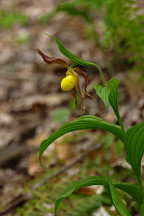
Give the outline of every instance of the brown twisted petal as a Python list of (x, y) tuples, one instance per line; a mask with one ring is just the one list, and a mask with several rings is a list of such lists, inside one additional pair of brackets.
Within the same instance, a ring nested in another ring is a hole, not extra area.
[(81, 101), (81, 103), (82, 101), (81, 106), (84, 111), (86, 110), (85, 103), (85, 94), (83, 94), (83, 91), (82, 93), (80, 85), (80, 81), (78, 78), (77, 87), (78, 91), (82, 99)]
[(72, 89), (72, 92), (74, 97), (76, 108), (78, 106), (77, 95), (76, 96), (77, 90), (76, 92), (76, 87)]
[(61, 65), (65, 67), (68, 67), (68, 65), (65, 61), (65, 60), (57, 58), (52, 58), (43, 53), (41, 50), (32, 48), (32, 50), (36, 51), (43, 59), (44, 61), (45, 62), (49, 64), (57, 64)]
[(88, 92), (87, 94), (87, 87), (89, 83), (89, 80), (86, 72), (77, 67), (73, 69), (78, 73), (82, 75), (85, 80), (85, 95), (92, 97)]

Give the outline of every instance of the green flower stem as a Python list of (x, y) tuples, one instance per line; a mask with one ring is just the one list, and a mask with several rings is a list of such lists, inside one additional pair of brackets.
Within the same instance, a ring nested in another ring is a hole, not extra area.
[(119, 112), (118, 112), (116, 116), (117, 116), (118, 122), (122, 129), (125, 134), (125, 129), (121, 118)]
[(73, 63), (67, 68), (72, 68), (77, 66), (79, 64), (75, 63)]
[(100, 65), (95, 64), (95, 65), (98, 70), (101, 77), (102, 81), (104, 85), (105, 87), (106, 85), (106, 83), (105, 78), (101, 69), (99, 66)]
[[(100, 75), (103, 83), (104, 85), (105, 87), (106, 85), (106, 83), (105, 78), (101, 69), (99, 65), (95, 64), (92, 65), (95, 66), (99, 72)], [(78, 64), (74, 62), (75, 63), (73, 63), (68, 67), (71, 68), (77, 66)]]

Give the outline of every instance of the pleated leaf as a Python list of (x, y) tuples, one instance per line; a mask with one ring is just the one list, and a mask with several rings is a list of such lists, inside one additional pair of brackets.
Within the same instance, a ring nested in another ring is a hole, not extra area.
[(128, 210), (124, 204), (118, 193), (111, 182), (109, 182), (110, 189), (112, 202), (115, 207), (120, 214), (120, 215), (125, 216), (131, 216), (130, 212)]
[(68, 186), (58, 197), (56, 200), (55, 205), (55, 216), (56, 216), (57, 210), (60, 204), (63, 200), (71, 195), (74, 191), (78, 190), (83, 187), (94, 185), (102, 185), (107, 186), (108, 184), (108, 179), (103, 177), (90, 176), (92, 177), (87, 177), (87, 178), (76, 181), (75, 181)]
[(40, 146), (39, 155), (39, 159), (41, 166), (43, 166), (41, 160), (42, 155), (49, 145), (57, 139), (65, 134), (69, 133), (69, 132), (86, 129), (100, 129), (105, 130), (110, 132), (120, 139), (123, 143), (125, 139), (125, 138), (123, 133), (120, 127), (111, 123), (108, 122), (100, 118), (94, 116), (88, 115), (84, 116), (83, 116), (69, 123), (65, 124), (62, 126), (47, 139), (43, 140)]
[(142, 157), (144, 153), (144, 122), (141, 123), (136, 125), (128, 130), (126, 136), (127, 140), (126, 147), (126, 159), (128, 163), (132, 166), (138, 179), (142, 178), (141, 177), (141, 173), (140, 170)]
[(138, 186), (136, 184), (128, 183), (116, 183), (118, 184), (114, 184), (114, 187), (123, 191), (124, 191), (133, 197), (137, 202), (141, 204), (142, 202), (142, 195), (139, 190)]
[(119, 84), (119, 80), (114, 78), (112, 79), (107, 83), (107, 87), (109, 88), (110, 92), (109, 97), (109, 101), (117, 117), (118, 118), (119, 118), (119, 114), (117, 113), (119, 113), (118, 109), (119, 99), (118, 88)]
[(60, 204), (64, 199), (68, 197), (75, 191), (83, 187), (94, 185), (103, 185), (106, 189), (110, 198), (111, 198), (113, 204), (116, 208), (119, 213), (124, 216), (131, 216), (131, 215), (125, 206), (116, 190), (113, 185), (108, 178), (103, 177), (99, 176), (93, 176), (80, 180), (76, 181), (69, 185), (64, 192), (60, 195), (59, 196), (56, 201), (55, 206), (55, 216), (57, 215), (57, 210)]
[(102, 86), (97, 83), (95, 83), (94, 87), (98, 96), (102, 99), (106, 107), (108, 107), (109, 103), (110, 103), (118, 119), (119, 117), (118, 105), (119, 103), (119, 97), (118, 90), (119, 80), (116, 79), (114, 78), (110, 80), (106, 85), (107, 86)]
[(97, 83), (95, 83), (94, 86), (95, 89), (97, 94), (103, 101), (106, 107), (108, 107), (109, 103), (109, 102), (110, 88), (109, 90), (108, 86), (104, 87), (100, 85)]
[(46, 34), (46, 35), (50, 37), (54, 40), (55, 40), (61, 53), (66, 56), (66, 57), (70, 59), (77, 65), (89, 66), (93, 66), (98, 68), (99, 66), (97, 64), (84, 60), (83, 60), (75, 55), (67, 49), (61, 41), (54, 37)]

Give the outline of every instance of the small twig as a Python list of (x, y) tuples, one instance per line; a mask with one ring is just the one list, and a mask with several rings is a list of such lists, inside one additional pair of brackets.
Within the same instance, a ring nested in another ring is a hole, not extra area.
[(13, 199), (12, 202), (8, 205), (10, 206), (6, 206), (8, 207), (3, 211), (0, 211), (0, 216), (2, 216), (8, 213), (12, 210), (14, 210), (19, 206), (21, 205), (28, 200), (29, 200), (30, 197), (27, 196), (23, 194), (18, 195), (15, 199), (14, 197), (14, 201)]
[(45, 177), (42, 181), (37, 183), (31, 188), (36, 189), (37, 189), (43, 185), (48, 181), (61, 174), (66, 171), (66, 170), (70, 168), (77, 163), (81, 161), (85, 158), (85, 156), (91, 152), (100, 148), (103, 144), (103, 142), (98, 143), (97, 145), (93, 145), (95, 144), (89, 146), (86, 151), (82, 153), (79, 157), (73, 160), (68, 164), (62, 167), (57, 171), (52, 174), (52, 175)]

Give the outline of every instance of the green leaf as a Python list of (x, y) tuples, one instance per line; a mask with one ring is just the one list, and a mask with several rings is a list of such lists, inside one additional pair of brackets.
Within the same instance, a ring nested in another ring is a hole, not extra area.
[(106, 189), (110, 198), (111, 198), (112, 202), (115, 206), (119, 213), (124, 216), (130, 216), (130, 214), (129, 212), (123, 203), (119, 196), (119, 195), (113, 185), (108, 178), (103, 177), (99, 176), (93, 176), (80, 180), (76, 181), (69, 185), (64, 192), (60, 195), (59, 196), (56, 201), (55, 206), (55, 216), (56, 216), (57, 210), (60, 204), (63, 200), (69, 196), (75, 191), (83, 187), (94, 185), (103, 185)]
[(77, 65), (89, 66), (93, 66), (98, 68), (99, 66), (97, 64), (87, 61), (83, 60), (75, 55), (66, 48), (65, 47), (63, 43), (61, 41), (54, 37), (47, 34), (46, 35), (48, 36), (54, 40), (55, 40), (61, 53), (70, 59)]
[(110, 90), (109, 101), (114, 111), (117, 118), (118, 122), (122, 129), (124, 134), (125, 134), (125, 130), (123, 124), (123, 123), (120, 116), (118, 107), (119, 101), (119, 97), (118, 90), (119, 80), (114, 78), (115, 79), (111, 79), (107, 84), (107, 86)]
[(118, 120), (120, 121), (120, 117), (118, 107), (119, 101), (119, 97), (118, 90), (119, 80), (118, 80), (114, 78), (110, 80), (106, 85), (107, 86), (102, 86), (96, 83), (94, 86), (94, 87), (96, 90), (96, 92), (98, 95), (103, 101), (106, 107), (110, 104), (108, 103), (110, 103), (115, 113)]
[(141, 181), (141, 172), (140, 170), (142, 157), (144, 153), (144, 122), (141, 123), (129, 129), (126, 134), (127, 141), (126, 146), (126, 159), (128, 163), (132, 166), (139, 181)]
[(112, 124), (100, 118), (94, 116), (88, 115), (84, 116), (83, 116), (69, 123), (65, 124), (62, 126), (47, 139), (43, 141), (42, 142), (40, 146), (39, 155), (39, 161), (41, 165), (42, 166), (43, 166), (41, 160), (42, 155), (49, 145), (54, 141), (65, 134), (69, 133), (69, 132), (86, 129), (99, 129), (106, 130), (110, 132), (120, 139), (120, 140), (124, 142), (125, 138), (122, 130), (119, 126)]
[(63, 200), (69, 196), (75, 191), (83, 187), (94, 185), (102, 185), (107, 186), (108, 184), (108, 179), (103, 177), (100, 177), (92, 176), (90, 177), (76, 181), (75, 181), (68, 186), (62, 194), (60, 194), (56, 200), (55, 205), (55, 216), (56, 216), (57, 210), (60, 204)]
[(106, 107), (107, 108), (109, 104), (109, 100), (110, 90), (108, 86), (104, 87), (100, 85), (97, 83), (95, 83), (94, 86), (95, 89), (97, 94), (103, 101)]
[(137, 185), (130, 183), (118, 183), (114, 184), (114, 187), (126, 192), (134, 198), (137, 202), (141, 204), (142, 202), (142, 198), (141, 194)]
[(112, 79), (107, 83), (107, 87), (110, 91), (109, 97), (109, 101), (118, 119), (119, 117), (118, 105), (119, 103), (119, 96), (118, 92), (119, 80), (114, 78)]
[(108, 180), (107, 179), (103, 177), (98, 177), (92, 176), (90, 177), (76, 181), (75, 181), (67, 187), (63, 193), (59, 195), (57, 199), (56, 198), (55, 207), (55, 216), (56, 216), (56, 213), (59, 206), (62, 201), (69, 196), (75, 191), (83, 187), (94, 185), (105, 185), (106, 187), (107, 183)]
[(119, 213), (123, 216), (129, 216), (131, 215), (126, 207), (123, 202), (119, 195), (115, 189), (112, 183), (110, 181), (109, 183), (110, 189), (112, 201), (115, 207)]

